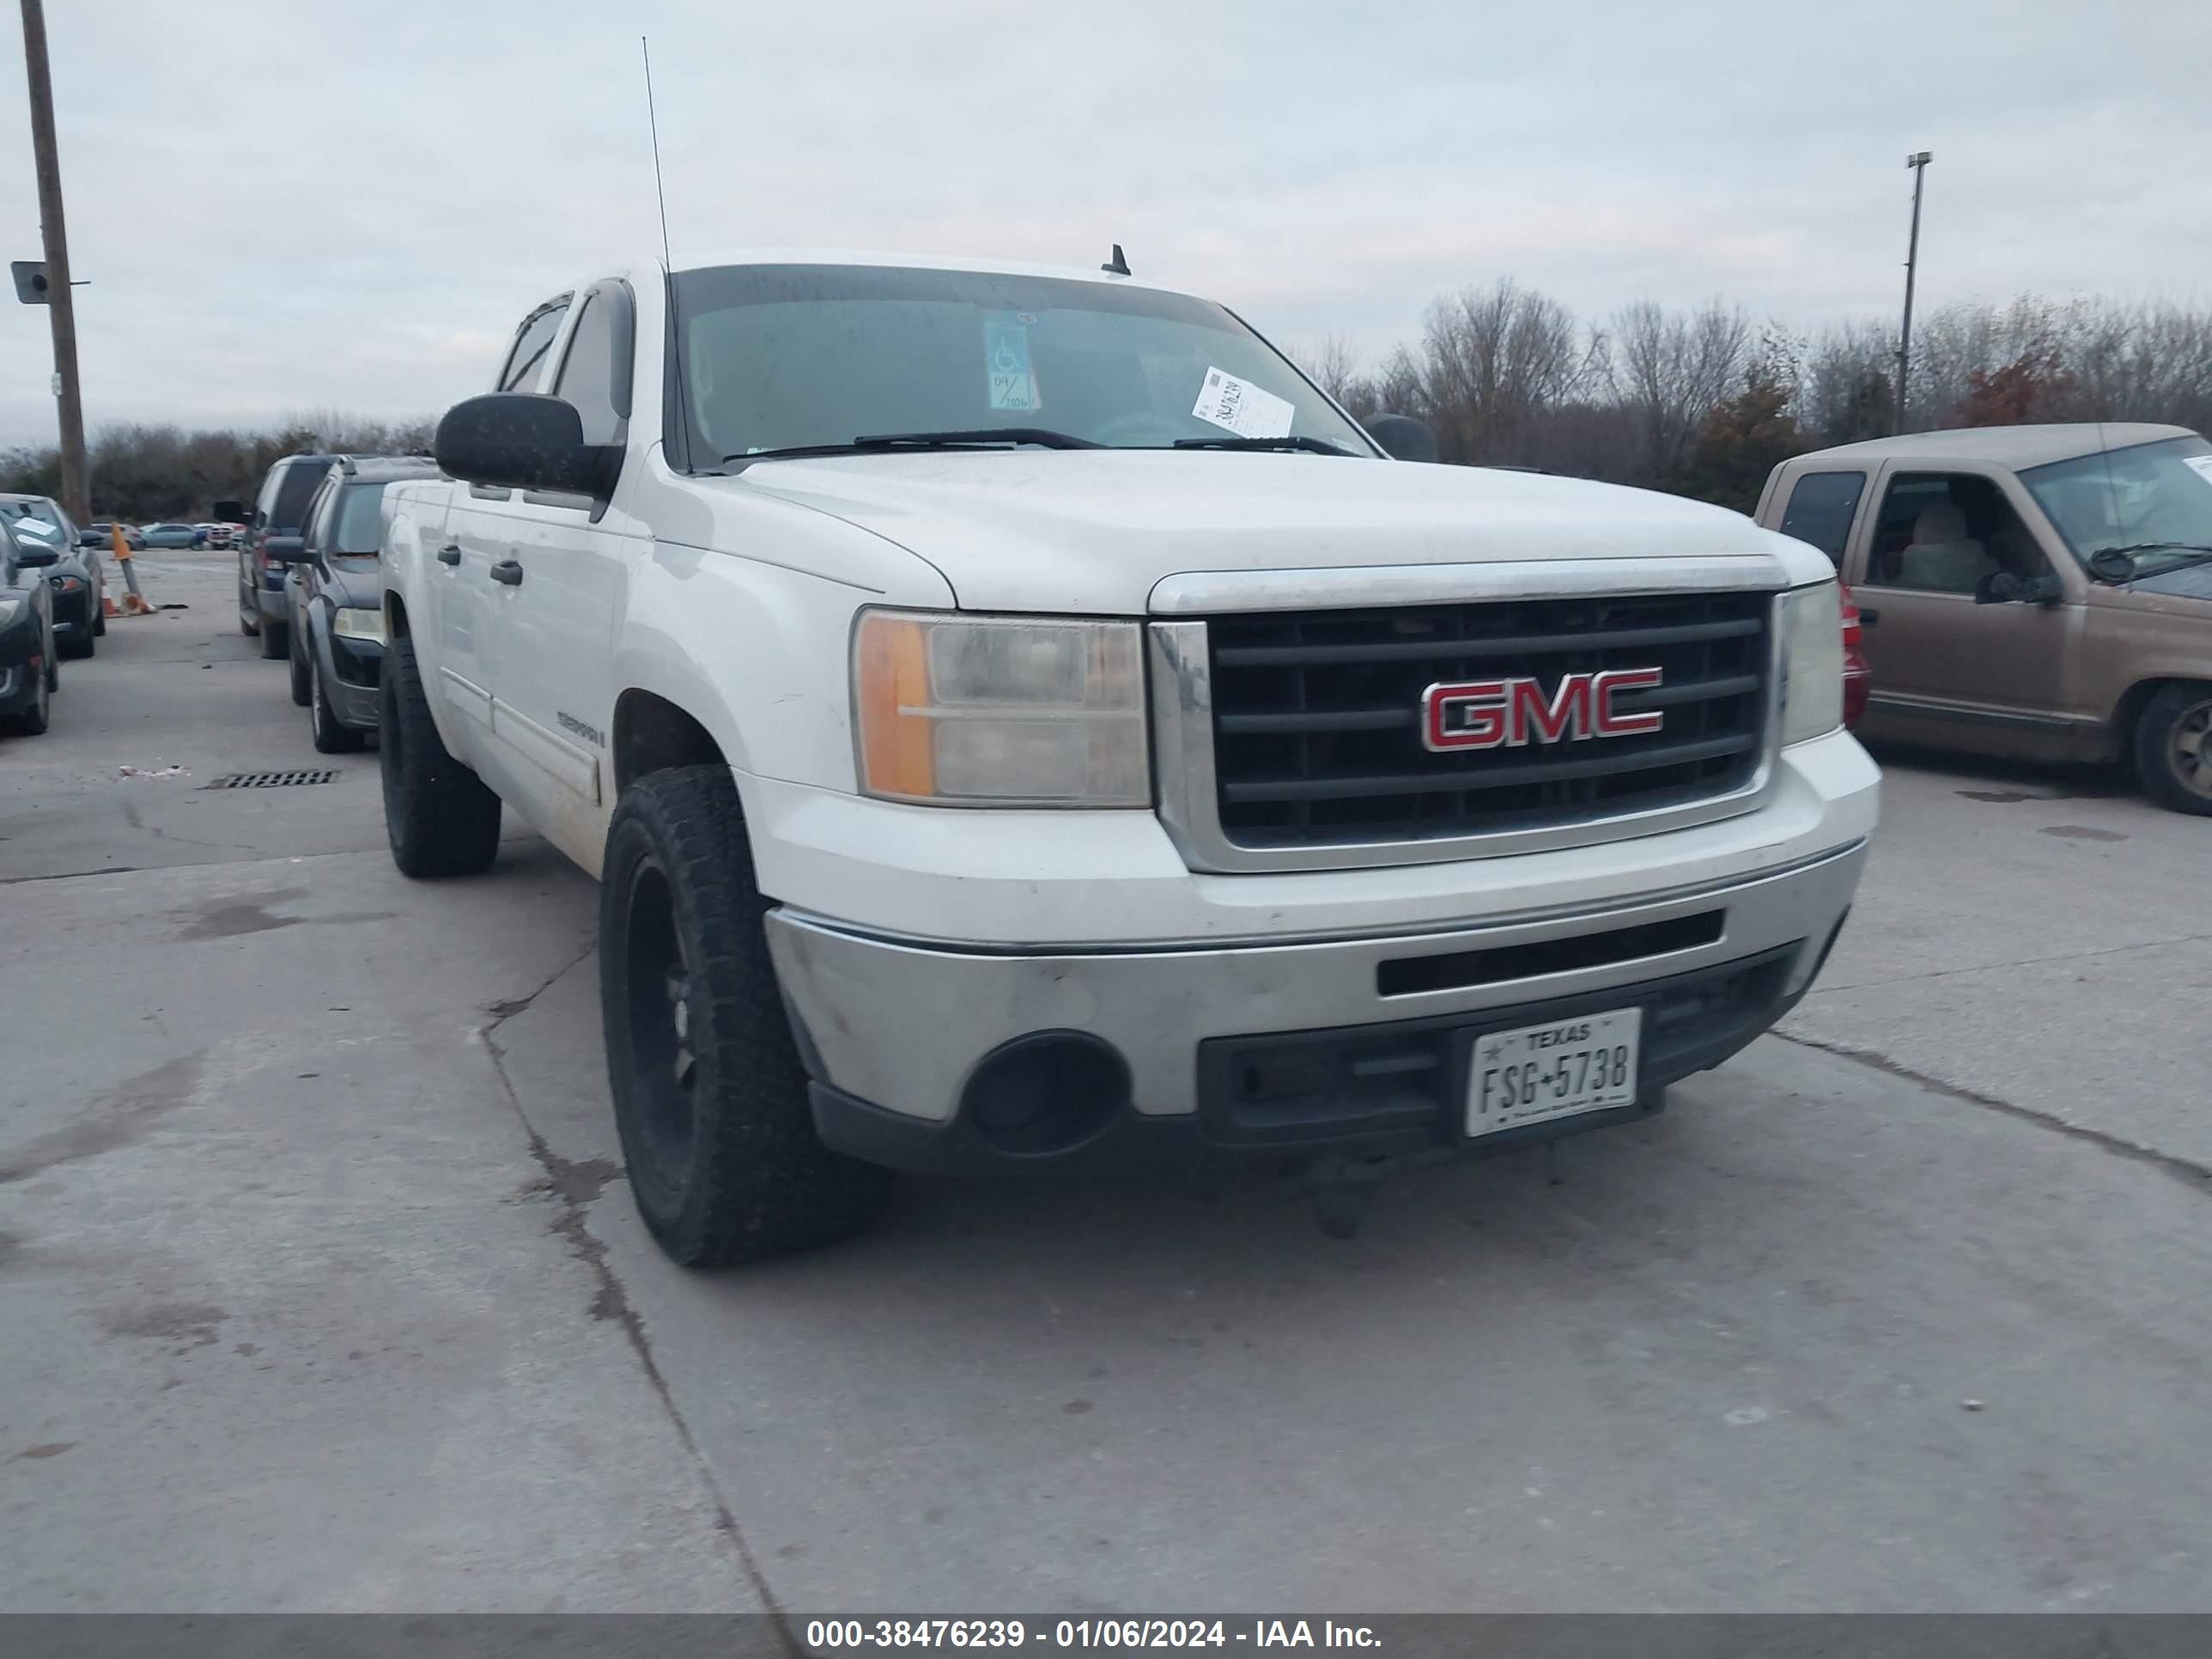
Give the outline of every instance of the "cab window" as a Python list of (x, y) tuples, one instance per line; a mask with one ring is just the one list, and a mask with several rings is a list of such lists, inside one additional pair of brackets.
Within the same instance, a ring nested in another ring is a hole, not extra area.
[(2025, 579), (2044, 574), (2047, 566), (2033, 538), (1994, 480), (1975, 473), (1899, 473), (1887, 486), (1873, 531), (1864, 584), (1869, 586), (1972, 596), (1987, 577), (2002, 569)]
[(1783, 534), (1799, 538), (1820, 550), (1837, 565), (1841, 566), (1852, 524), (1867, 481), (1863, 471), (1808, 472), (1796, 481), (1780, 527)]

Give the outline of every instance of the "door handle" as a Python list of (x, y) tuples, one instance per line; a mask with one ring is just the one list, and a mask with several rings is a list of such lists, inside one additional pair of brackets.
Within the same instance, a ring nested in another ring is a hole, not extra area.
[(491, 564), (489, 574), (493, 580), (509, 586), (519, 586), (524, 579), (524, 568), (518, 561), (508, 559)]
[(450, 566), (459, 566), (462, 556), (461, 550), (457, 544), (449, 544), (438, 550), (435, 556), (440, 562)]
[(1872, 627), (1879, 623), (1881, 614), (1879, 611), (1861, 606), (1859, 610), (1860, 619), (1863, 626)]

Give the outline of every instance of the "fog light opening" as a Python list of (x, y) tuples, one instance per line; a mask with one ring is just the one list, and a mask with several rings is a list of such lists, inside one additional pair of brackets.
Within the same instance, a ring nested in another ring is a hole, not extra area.
[(1097, 1136), (1131, 1100), (1131, 1079), (1127, 1062), (1111, 1045), (1090, 1034), (1070, 1031), (1032, 1032), (1000, 1046), (977, 1065), (961, 1096), (961, 1113), (972, 1130), (999, 1153), (1018, 1158), (1043, 1158), (1071, 1151)]

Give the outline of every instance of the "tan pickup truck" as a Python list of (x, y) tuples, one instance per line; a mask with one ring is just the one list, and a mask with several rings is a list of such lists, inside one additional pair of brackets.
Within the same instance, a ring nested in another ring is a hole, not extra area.
[(2039, 761), (2134, 759), (2146, 791), (2172, 810), (2212, 815), (2212, 441), (2184, 428), (2135, 422), (1986, 428), (1923, 433), (1832, 447), (1783, 462), (1767, 480), (1758, 521), (1818, 547), (1832, 560), (1858, 599), (1873, 684), (1862, 734)]

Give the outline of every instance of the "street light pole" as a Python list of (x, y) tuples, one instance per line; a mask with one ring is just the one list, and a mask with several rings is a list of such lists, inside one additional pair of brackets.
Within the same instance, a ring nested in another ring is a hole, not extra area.
[(91, 520), (73, 305), (42, 0), (21, 0), (36, 176), (48, 287), (60, 445), (62, 506), (80, 526)]
[(1902, 433), (1905, 422), (1911, 319), (1924, 168), (1932, 160), (1932, 152), (1922, 151), (1909, 155), (1907, 164), (1915, 173), (1911, 228), (1905, 270), (1905, 287), (1897, 368), (1893, 432)]

